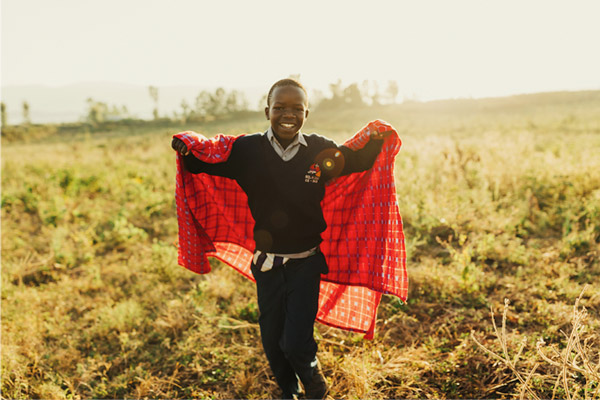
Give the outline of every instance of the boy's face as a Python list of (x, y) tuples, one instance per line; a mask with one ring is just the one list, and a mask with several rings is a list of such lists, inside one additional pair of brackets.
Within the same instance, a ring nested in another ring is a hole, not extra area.
[(271, 121), (271, 127), (277, 139), (283, 146), (287, 146), (295, 137), (301, 129), (309, 112), (307, 98), (303, 90), (294, 86), (285, 86), (276, 88), (273, 92), (271, 101), (269, 106), (265, 108), (265, 112), (267, 119)]

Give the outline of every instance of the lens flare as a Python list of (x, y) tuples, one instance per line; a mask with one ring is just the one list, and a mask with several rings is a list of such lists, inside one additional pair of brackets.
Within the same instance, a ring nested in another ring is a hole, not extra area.
[(335, 148), (330, 148), (324, 150), (317, 155), (316, 160), (317, 164), (320, 165), (321, 169), (327, 172), (328, 177), (335, 177), (339, 175), (344, 168), (345, 160), (343, 155), (341, 151)]
[(330, 158), (325, 158), (323, 161), (323, 168), (326, 170), (332, 170), (335, 166), (335, 162)]

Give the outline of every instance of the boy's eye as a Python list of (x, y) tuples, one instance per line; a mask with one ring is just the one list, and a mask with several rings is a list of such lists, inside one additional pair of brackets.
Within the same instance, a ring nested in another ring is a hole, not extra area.
[[(304, 108), (300, 107), (296, 107), (292, 109), (294, 110), (292, 111), (297, 112), (299, 113), (304, 112)], [(285, 110), (285, 107), (279, 106), (274, 106), (273, 109), (275, 111), (281, 111)]]

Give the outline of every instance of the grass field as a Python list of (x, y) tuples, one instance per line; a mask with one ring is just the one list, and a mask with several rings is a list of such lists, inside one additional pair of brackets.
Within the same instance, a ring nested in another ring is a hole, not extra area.
[[(396, 164), (396, 184), (407, 240), (410, 289), (407, 304), (385, 296), (379, 310), (375, 340), (366, 342), (361, 336), (318, 325), (319, 355), (335, 398), (526, 398), (592, 398), (600, 395), (600, 91), (530, 95), (509, 98), (418, 103), (311, 114), (306, 131), (316, 131), (341, 142), (371, 119), (384, 118), (397, 128), (404, 143)], [(207, 134), (251, 132), (266, 129), (266, 121), (257, 118), (198, 126), (48, 136), (37, 143), (2, 143), (2, 398), (263, 398), (279, 396), (260, 345), (254, 285), (215, 260), (213, 273), (199, 276), (176, 265), (177, 227), (174, 202), (174, 155), (170, 147), (170, 135), (179, 129), (193, 129)], [(511, 359), (525, 345), (516, 364), (505, 363), (478, 346), (473, 337), (494, 353), (503, 355), (502, 343), (494, 333), (490, 311), (493, 307), (499, 327), (505, 299), (510, 299), (503, 339)], [(540, 349), (550, 360), (544, 360), (535, 346), (541, 338)], [(573, 306), (586, 285), (576, 311)]]

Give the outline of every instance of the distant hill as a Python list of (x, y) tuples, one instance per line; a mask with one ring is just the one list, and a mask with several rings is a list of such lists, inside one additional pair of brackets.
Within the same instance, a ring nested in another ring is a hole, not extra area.
[[(87, 107), (86, 100), (90, 97), (97, 101), (105, 102), (110, 105), (126, 106), (133, 117), (144, 119), (152, 119), (153, 104), (147, 86), (128, 84), (93, 82), (54, 87), (38, 85), (2, 87), (1, 97), (7, 108), (8, 124), (19, 124), (22, 120), (22, 105), (25, 100), (29, 103), (31, 122), (36, 123), (79, 122), (86, 113)], [(471, 99), (467, 98), (433, 100), (425, 102), (409, 101), (400, 105), (383, 106), (379, 109), (381, 118), (390, 118), (390, 123), (398, 112), (421, 112), (449, 113), (454, 114), (491, 111), (518, 112), (533, 108), (538, 109), (559, 106), (567, 106), (600, 107), (600, 90), (569, 91), (525, 94), (509, 96)], [(203, 90), (213, 91), (218, 87), (182, 86), (159, 87), (159, 115), (164, 116), (172, 116), (174, 111), (179, 111), (182, 100), (186, 99), (190, 106), (194, 105), (196, 96)], [(339, 109), (332, 115), (328, 112), (319, 111), (318, 105), (308, 121), (309, 124), (338, 123), (363, 112), (368, 120), (372, 114), (372, 110)], [(260, 99), (266, 90), (262, 87), (230, 88), (226, 90), (237, 89), (245, 93), (251, 109), (257, 108)]]
[[(125, 105), (133, 116), (144, 119), (151, 118), (152, 114), (153, 103), (149, 95), (148, 86), (114, 83), (92, 82), (55, 87), (39, 85), (15, 86), (2, 86), (1, 97), (7, 108), (8, 124), (19, 124), (22, 119), (22, 105), (25, 100), (29, 103), (31, 120), (35, 123), (78, 122), (86, 113), (87, 107), (86, 100), (90, 97), (97, 101), (105, 102), (110, 105), (120, 106)], [(216, 87), (184, 86), (175, 86), (159, 87), (159, 114), (171, 116), (175, 110), (179, 110), (182, 100), (186, 99), (189, 104), (193, 105), (196, 97), (201, 90), (215, 91)], [(250, 88), (239, 88), (245, 92), (252, 108), (256, 107), (264, 88)]]
[(460, 130), (460, 126), (466, 124), (474, 124), (478, 118), (482, 123), (486, 120), (502, 121), (507, 124), (512, 123), (520, 126), (551, 122), (556, 126), (559, 121), (568, 122), (572, 120), (588, 121), (592, 129), (598, 131), (597, 121), (600, 114), (600, 90), (570, 91), (536, 93), (499, 97), (477, 98), (463, 98), (440, 100), (433, 100), (425, 102), (409, 101), (399, 104), (373, 107), (341, 108), (334, 110), (324, 110), (317, 108), (310, 116), (305, 127), (306, 132), (312, 129), (331, 135), (335, 132), (345, 131), (347, 135), (356, 129), (356, 125), (364, 123), (375, 118), (383, 119), (400, 129), (408, 131), (429, 131), (445, 127), (450, 130)]

